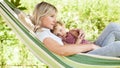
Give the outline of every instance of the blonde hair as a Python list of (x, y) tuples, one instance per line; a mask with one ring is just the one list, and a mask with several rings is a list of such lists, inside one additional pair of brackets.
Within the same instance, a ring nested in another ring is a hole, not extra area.
[(35, 27), (34, 28), (34, 32), (38, 31), (36, 30), (40, 28), (41, 20), (40, 22), (41, 18), (42, 17), (48, 14), (52, 11), (58, 12), (57, 11), (56, 7), (49, 3), (45, 2), (40, 2), (42, 3), (38, 3), (35, 8), (33, 12), (33, 15), (31, 17), (32, 23), (33, 23)]
[(57, 26), (61, 26), (64, 27), (65, 26), (63, 22), (61, 21), (57, 21), (52, 31), (51, 29), (51, 32), (54, 33), (57, 28)]

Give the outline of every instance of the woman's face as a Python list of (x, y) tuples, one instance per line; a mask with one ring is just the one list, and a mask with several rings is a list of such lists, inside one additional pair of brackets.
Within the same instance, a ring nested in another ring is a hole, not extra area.
[(56, 22), (56, 12), (54, 11), (52, 12), (51, 13), (46, 15), (42, 17), (41, 18), (41, 27), (50, 29), (54, 29), (53, 28)]

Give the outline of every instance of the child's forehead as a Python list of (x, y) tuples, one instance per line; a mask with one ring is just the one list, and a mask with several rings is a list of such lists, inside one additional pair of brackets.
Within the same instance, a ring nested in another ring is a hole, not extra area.
[(60, 26), (63, 27), (65, 26), (61, 23), (56, 23), (56, 26)]
[(58, 28), (64, 28), (60, 25), (55, 26)]

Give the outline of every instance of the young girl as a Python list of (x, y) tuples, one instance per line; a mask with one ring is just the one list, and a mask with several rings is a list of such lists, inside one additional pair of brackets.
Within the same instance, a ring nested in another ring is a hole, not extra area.
[[(63, 44), (62, 39), (58, 37), (49, 30), (52, 30), (53, 29), (56, 23), (56, 19), (57, 11), (56, 7), (54, 7), (54, 6), (50, 4), (45, 2), (40, 2), (42, 3), (38, 3), (35, 8), (32, 16), (31, 19), (33, 21), (34, 27), (35, 25), (34, 31), (36, 35), (39, 39), (44, 44), (46, 48), (50, 50), (52, 52), (62, 56), (67, 56), (77, 54), (83, 52), (87, 52), (89, 54), (101, 55), (106, 56), (120, 56), (120, 40), (119, 42), (120, 38), (120, 25), (116, 24), (113, 23), (109, 25), (105, 28), (103, 32), (95, 43), (96, 44), (78, 44), (80, 45), (74, 44)], [(79, 37), (82, 35), (80, 32)], [(119, 41), (115, 41), (116, 38)], [(68, 45), (70, 46), (67, 46)]]
[[(74, 29), (70, 30), (67, 32), (65, 28), (63, 23), (61, 21), (57, 21), (55, 26), (54, 27), (52, 31), (51, 29), (52, 33), (53, 33), (57, 36), (61, 38), (63, 39), (61, 40), (65, 43), (63, 44), (88, 44), (93, 43), (89, 41), (84, 39), (85, 36), (83, 31), (78, 29)], [(80, 31), (82, 35), (81, 36), (80, 38), (79, 35)]]

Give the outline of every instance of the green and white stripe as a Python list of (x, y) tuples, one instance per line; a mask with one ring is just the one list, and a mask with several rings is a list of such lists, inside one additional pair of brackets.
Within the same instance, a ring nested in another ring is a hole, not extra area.
[(74, 55), (66, 57), (55, 55), (57, 54), (54, 54), (44, 47), (44, 45), (38, 40), (34, 34), (35, 33), (31, 33), (26, 27), (21, 24), (21, 21), (17, 18), (17, 14), (12, 10), (16, 9), (13, 5), (6, 0), (2, 0), (1, 2), (0, 0), (0, 13), (4, 18), (6, 21), (6, 22), (12, 29), (16, 34), (18, 37), (30, 50), (37, 58), (46, 64), (51, 68), (97, 68), (95, 67), (100, 68), (115, 68), (120, 67), (120, 58), (107, 57), (99, 56), (92, 55), (86, 54), (82, 54)]

